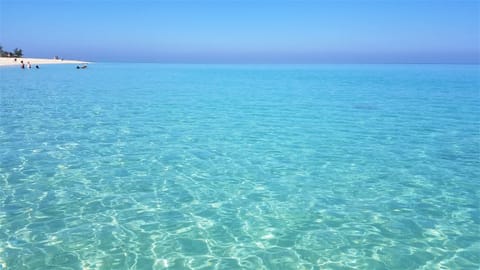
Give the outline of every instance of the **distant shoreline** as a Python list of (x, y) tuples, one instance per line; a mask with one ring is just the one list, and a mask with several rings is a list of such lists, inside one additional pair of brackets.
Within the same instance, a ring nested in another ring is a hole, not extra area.
[[(293, 65), (306, 66), (326, 66), (330, 65), (337, 66), (347, 66), (351, 65), (364, 66), (387, 65), (399, 65), (403, 66), (418, 65), (444, 65), (467, 66), (480, 66), (480, 63), (441, 62), (383, 62), (317, 62), (249, 62), (186, 62), (152, 61), (144, 61), (141, 60), (137, 61), (118, 61), (96, 62), (99, 63), (128, 64), (151, 64), (174, 65), (207, 65), (230, 66), (246, 66), (250, 65), (259, 66), (289, 66)], [(16, 62), (14, 61), (15, 57), (0, 57), (0, 67), (9, 67), (16, 66), (20, 67), (21, 63), (19, 62), (23, 60), (25, 65), (27, 65), (29, 61), (33, 67), (36, 65), (63, 64), (89, 64), (94, 62), (75, 60), (65, 60), (49, 58), (17, 58)]]
[(14, 61), (15, 57), (0, 57), (0, 67), (15, 66), (19, 66), (20, 68), (21, 62), (22, 60), (25, 65), (27, 65), (29, 61), (31, 65), (39, 65), (60, 64), (83, 64), (90, 63), (85, 61), (71, 60), (52, 59), (40, 58), (17, 58), (16, 57), (17, 61)]

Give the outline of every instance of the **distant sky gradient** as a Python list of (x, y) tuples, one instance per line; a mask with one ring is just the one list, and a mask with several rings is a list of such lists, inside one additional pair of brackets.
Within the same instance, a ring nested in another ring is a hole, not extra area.
[(190, 63), (480, 63), (480, 0), (272, 0), (85, 0), (0, 0), (0, 44), (7, 50), (12, 50), (16, 47), (23, 48), (26, 57), (59, 57), (96, 61), (120, 61)]

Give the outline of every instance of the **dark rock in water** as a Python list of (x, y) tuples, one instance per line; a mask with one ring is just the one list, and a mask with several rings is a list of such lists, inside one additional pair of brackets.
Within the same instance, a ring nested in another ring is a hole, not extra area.
[(49, 261), (49, 265), (54, 266), (59, 266), (70, 267), (67, 269), (77, 269), (79, 265), (80, 262), (77, 255), (73, 253), (69, 252), (65, 252), (63, 253), (57, 254)]
[(185, 254), (192, 255), (203, 255), (208, 254), (209, 250), (208, 251), (208, 247), (204, 241), (192, 239), (184, 238), (179, 238), (177, 241), (179, 242), (182, 248), (182, 250)]

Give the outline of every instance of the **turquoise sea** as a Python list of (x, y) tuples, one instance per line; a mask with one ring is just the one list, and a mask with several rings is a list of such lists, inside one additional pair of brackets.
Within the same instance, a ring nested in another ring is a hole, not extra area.
[(39, 70), (22, 70), (18, 67), (0, 68), (0, 269), (83, 269), (465, 269), (480, 269), (480, 68), (473, 65), (181, 65), (96, 63), (83, 70), (67, 65), (42, 66)]

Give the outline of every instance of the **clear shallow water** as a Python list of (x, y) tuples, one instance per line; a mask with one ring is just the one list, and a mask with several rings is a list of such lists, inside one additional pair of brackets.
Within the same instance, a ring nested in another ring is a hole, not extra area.
[(311, 66), (186, 66), (143, 64), (93, 64), (86, 70), (77, 70), (70, 66), (43, 66), (40, 70), (0, 69), (0, 269), (390, 269), (478, 269), (480, 262), (480, 131), (480, 83), (478, 66), (403, 65)]

